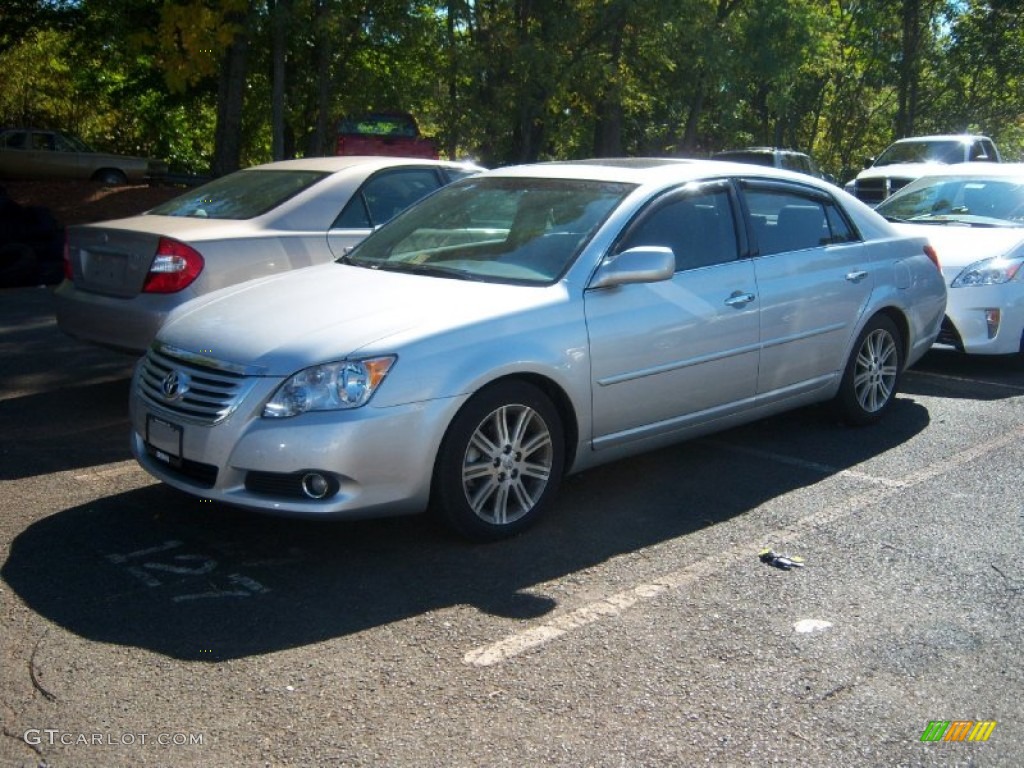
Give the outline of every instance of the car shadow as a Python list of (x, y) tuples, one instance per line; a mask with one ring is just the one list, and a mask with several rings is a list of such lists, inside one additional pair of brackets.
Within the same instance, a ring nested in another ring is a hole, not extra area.
[(1019, 360), (1006, 356), (966, 355), (950, 349), (932, 348), (903, 378), (900, 390), (910, 395), (914, 394), (934, 397), (991, 401), (1020, 397), (1024, 392), (1024, 367)]
[[(680, 537), (743, 514), (779, 496), (810, 485), (910, 440), (928, 425), (927, 410), (911, 398), (901, 397), (883, 425), (852, 430), (836, 425), (814, 407), (619, 462), (567, 478), (550, 516), (521, 537), (488, 545), (472, 545), (450, 536), (428, 516), (341, 523), (313, 522), (264, 517), (187, 496), (161, 484), (107, 496), (55, 513), (30, 525), (14, 539), (0, 575), (31, 610), (75, 634), (96, 641), (141, 648), (181, 660), (214, 661), (264, 654), (346, 636), (461, 604), (512, 620), (534, 620), (558, 608), (558, 599), (545, 593), (545, 584), (625, 554)], [(658, 575), (685, 566), (686, 562), (658, 562)], [(764, 458), (775, 452), (807, 460), (782, 463)]]
[(11, 480), (129, 459), (128, 386), (135, 357), (88, 345), (60, 333), (56, 327), (53, 295), (50, 289), (31, 288), (0, 291), (0, 425), (0, 480)]
[(0, 449), (0, 480), (10, 480), (47, 475), (51, 473), (100, 465), (130, 459), (128, 404), (130, 379), (123, 377), (79, 387), (64, 388), (18, 398), (0, 400), (0, 421), (4, 426)]

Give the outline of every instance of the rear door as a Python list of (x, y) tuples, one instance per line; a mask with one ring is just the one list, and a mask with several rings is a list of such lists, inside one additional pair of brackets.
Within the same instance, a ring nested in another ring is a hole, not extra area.
[(676, 273), (672, 280), (588, 291), (584, 299), (592, 363), (594, 448), (609, 447), (636, 439), (674, 431), (711, 418), (755, 394), (758, 365), (758, 306), (752, 261), (741, 257), (735, 194), (728, 182), (714, 182), (683, 188), (654, 201), (638, 217), (615, 247), (616, 253), (639, 245), (671, 246), (676, 256)]
[(787, 388), (812, 388), (843, 367), (850, 337), (869, 299), (874, 282), (873, 264), (855, 229), (831, 197), (820, 190), (796, 184), (748, 180), (740, 185), (751, 225), (751, 239), (757, 254), (753, 261), (761, 305), (761, 361), (758, 385), (759, 395)]

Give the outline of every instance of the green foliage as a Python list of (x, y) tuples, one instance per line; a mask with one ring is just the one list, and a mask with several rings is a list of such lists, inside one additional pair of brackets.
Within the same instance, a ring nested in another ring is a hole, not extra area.
[[(578, 158), (598, 154), (702, 156), (720, 148), (769, 143), (809, 151), (837, 176), (848, 176), (895, 138), (899, 103), (912, 104), (914, 133), (977, 130), (993, 136), (1011, 160), (1024, 154), (1024, 7), (1009, 0), (918, 0), (920, 41), (902, 80), (900, 63), (906, 52), (903, 14), (910, 0), (563, 0), (375, 0), (83, 0), (10, 0), (0, 11), (0, 123), (46, 124), (67, 129), (108, 148), (163, 157), (176, 169), (203, 172), (211, 165), (221, 75), (229, 45), (240, 36), (249, 44), (239, 145), (243, 164), (268, 161), (275, 130), (270, 107), (276, 92), (283, 107), (282, 143), (287, 155), (332, 151), (335, 125), (340, 116), (378, 110), (406, 110), (453, 156), (473, 156), (490, 165), (549, 158)], [(274, 62), (283, 63), (283, 86), (275, 92)], [(905, 99), (912, 85), (917, 101)]]

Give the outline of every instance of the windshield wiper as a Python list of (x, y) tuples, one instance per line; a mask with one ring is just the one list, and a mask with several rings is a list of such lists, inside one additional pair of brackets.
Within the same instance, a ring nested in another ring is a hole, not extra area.
[(417, 264), (406, 262), (397, 262), (391, 261), (376, 263), (359, 262), (356, 266), (364, 266), (371, 269), (431, 276), (435, 276), (472, 281), (482, 281), (481, 277), (465, 270), (434, 264)]

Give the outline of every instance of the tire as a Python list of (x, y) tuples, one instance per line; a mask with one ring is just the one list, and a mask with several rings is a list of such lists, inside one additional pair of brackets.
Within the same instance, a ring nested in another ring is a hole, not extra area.
[(867, 324), (858, 337), (845, 368), (839, 391), (833, 402), (834, 408), (841, 419), (850, 425), (862, 426), (877, 423), (890, 408), (895, 398), (903, 369), (903, 344), (900, 331), (891, 319), (883, 315), (876, 315)]
[(564, 466), (565, 451), (563, 426), (557, 411), (548, 397), (536, 387), (525, 382), (509, 381), (492, 385), (478, 392), (466, 403), (453, 420), (442, 442), (435, 468), (432, 506), (448, 526), (462, 536), (477, 541), (492, 541), (516, 535), (535, 523), (557, 492)]
[(117, 169), (101, 169), (94, 174), (94, 180), (106, 186), (123, 186), (127, 184), (127, 177), (123, 172)]

